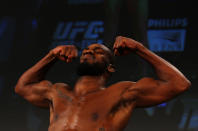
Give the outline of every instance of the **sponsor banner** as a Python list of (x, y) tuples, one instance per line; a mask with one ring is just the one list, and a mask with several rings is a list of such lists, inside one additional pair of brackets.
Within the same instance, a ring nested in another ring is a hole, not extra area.
[(185, 38), (186, 34), (186, 30), (184, 29), (170, 29), (168, 30), (148, 30), (147, 34), (148, 36), (149, 49), (156, 52), (173, 51), (183, 51), (184, 49)]
[(59, 22), (56, 27), (56, 29), (53, 35), (53, 40), (52, 44), (50, 48), (53, 48), (57, 46), (58, 45), (73, 44), (80, 48), (79, 53), (80, 53), (82, 49), (93, 43), (98, 43), (102, 44), (103, 42), (104, 24), (105, 23), (101, 20), (94, 20), (90, 21), (66, 21), (68, 22), (63, 21)]
[(185, 18), (157, 18), (153, 19), (153, 18), (148, 19), (148, 28), (151, 29), (166, 29), (175, 28), (173, 29), (177, 28), (175, 29), (182, 28), (186, 28), (188, 25), (188, 20), (185, 16)]
[(184, 11), (189, 4), (185, 1), (173, 0), (174, 1), (168, 0), (167, 1), (161, 0), (150, 0), (149, 3), (149, 14), (147, 24), (147, 35), (148, 39), (149, 49), (156, 52), (180, 52), (184, 51), (185, 43), (186, 43), (187, 29), (189, 25), (189, 18), (187, 14)]
[(148, 26), (147, 24), (148, 29), (147, 33), (148, 39), (149, 49), (156, 52), (166, 52), (170, 51), (172, 52), (177, 51), (182, 52), (180, 51), (184, 51), (185, 42), (186, 38), (186, 29), (188, 25), (188, 19), (186, 18), (159, 18), (153, 19), (155, 18), (151, 18), (149, 19), (148, 20)]
[[(67, 0), (67, 4), (63, 3), (61, 3), (66, 5), (61, 7), (57, 13), (59, 14), (57, 16), (53, 16), (55, 17), (52, 22), (53, 27), (49, 28), (53, 28), (50, 33), (50, 38), (51, 44), (49, 47), (50, 49), (55, 47), (59, 45), (66, 45), (71, 44), (75, 45), (80, 49), (79, 52), (80, 54), (82, 49), (93, 43), (98, 43), (102, 44), (103, 42), (104, 28), (104, 19), (105, 15), (104, 10), (104, 0)], [(51, 18), (49, 18), (49, 23), (51, 20)], [(70, 5), (70, 4), (74, 4), (75, 5)], [(88, 3), (93, 3), (91, 4)]]

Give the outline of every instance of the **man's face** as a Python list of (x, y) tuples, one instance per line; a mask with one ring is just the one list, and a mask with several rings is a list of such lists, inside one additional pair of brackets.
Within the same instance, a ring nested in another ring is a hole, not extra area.
[(80, 63), (84, 63), (85, 62), (90, 64), (99, 63), (105, 63), (105, 62), (109, 63), (109, 59), (108, 54), (109, 56), (110, 51), (106, 46), (99, 44), (93, 44), (84, 49), (80, 58)]
[(84, 49), (80, 58), (80, 65), (79, 65), (77, 73), (80, 75), (99, 75), (103, 74), (106, 70), (107, 67), (110, 63), (109, 57), (110, 53), (110, 51), (106, 46), (99, 44), (93, 44)]

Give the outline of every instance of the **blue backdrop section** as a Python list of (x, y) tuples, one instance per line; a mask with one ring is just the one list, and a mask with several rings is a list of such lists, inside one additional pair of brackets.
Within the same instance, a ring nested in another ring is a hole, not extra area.
[(0, 46), (1, 44), (0, 53), (0, 62), (8, 60), (8, 58), (11, 52), (10, 53), (13, 42), (14, 35), (16, 22), (16, 19), (11, 17), (2, 17), (4, 18), (0, 19), (0, 44), (1, 42)]

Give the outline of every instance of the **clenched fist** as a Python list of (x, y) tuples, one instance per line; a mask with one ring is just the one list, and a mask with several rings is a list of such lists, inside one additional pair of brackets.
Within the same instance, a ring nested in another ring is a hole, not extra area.
[(118, 38), (117, 36), (113, 47), (114, 51), (114, 54), (119, 56), (122, 55), (126, 55), (130, 53), (131, 52), (136, 50), (138, 45), (140, 45), (142, 44), (132, 39), (120, 36), (118, 36)]
[(78, 56), (78, 52), (77, 48), (73, 45), (62, 45), (58, 46), (50, 51), (51, 54), (55, 56), (59, 59), (68, 63), (72, 62), (72, 59), (76, 58)]

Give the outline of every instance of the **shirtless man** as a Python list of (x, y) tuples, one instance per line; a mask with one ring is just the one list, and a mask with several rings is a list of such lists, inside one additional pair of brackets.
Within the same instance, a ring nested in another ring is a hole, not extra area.
[(80, 65), (78, 69), (78, 73), (80, 77), (77, 81), (74, 88), (70, 88), (69, 85), (62, 83), (57, 83), (53, 84), (49, 81), (45, 80), (45, 76), (50, 66), (58, 60), (66, 61), (67, 63), (72, 62), (72, 59), (78, 56), (76, 47), (72, 45), (65, 45), (59, 46), (53, 49), (42, 59), (22, 75), (18, 81), (15, 90), (17, 93), (33, 104), (40, 107), (46, 107), (50, 109), (50, 124), (48, 130), (51, 131), (123, 131), (126, 126), (134, 108), (139, 107), (146, 107), (156, 105), (169, 100), (187, 90), (191, 84), (187, 78), (177, 69), (172, 65), (149, 50), (140, 43), (132, 39), (120, 36), (118, 36), (115, 41), (114, 46), (114, 55), (125, 55), (131, 52), (134, 52), (151, 64), (154, 68), (159, 79), (149, 78), (142, 78), (136, 82), (128, 81), (124, 81), (116, 83), (106, 88), (104, 87), (107, 80), (111, 73), (115, 71), (112, 61), (113, 54), (111, 52), (106, 46), (99, 44), (93, 44), (84, 49), (80, 58)]

